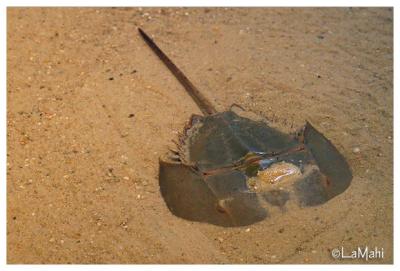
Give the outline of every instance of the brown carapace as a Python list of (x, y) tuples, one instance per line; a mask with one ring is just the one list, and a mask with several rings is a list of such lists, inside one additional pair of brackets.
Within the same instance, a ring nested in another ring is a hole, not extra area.
[(159, 179), (160, 191), (170, 211), (179, 217), (193, 221), (206, 222), (223, 226), (240, 226), (249, 225), (272, 216), (277, 212), (285, 212), (322, 204), (345, 191), (351, 183), (352, 173), (345, 159), (328, 139), (308, 122), (295, 134), (286, 134), (268, 125), (267, 121), (235, 105), (225, 112), (218, 112), (211, 103), (189, 80), (175, 64), (170, 60), (144, 31), (138, 28), (143, 39), (183, 86), (202, 111), (205, 116), (193, 115), (180, 136), (176, 151), (171, 151), (160, 158)]

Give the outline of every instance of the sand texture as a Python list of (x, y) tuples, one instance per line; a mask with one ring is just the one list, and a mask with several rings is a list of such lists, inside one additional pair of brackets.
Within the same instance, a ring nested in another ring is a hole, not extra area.
[[(349, 251), (360, 246), (384, 248), (385, 256), (367, 263), (393, 263), (393, 10), (388, 8), (328, 8), (322, 9), (302, 8), (228, 8), (8, 8), (7, 61), (7, 263), (366, 263), (366, 260), (336, 260), (331, 255), (331, 250), (342, 246)], [(183, 220), (171, 214), (160, 195), (158, 181), (158, 158), (171, 147), (191, 115), (202, 113), (176, 80), (141, 39), (136, 30), (140, 25), (175, 62), (204, 94), (221, 111), (236, 103), (268, 120), (283, 131), (293, 131), (309, 120), (334, 143), (350, 164), (354, 176), (351, 186), (342, 194), (323, 205), (294, 212), (285, 212), (248, 227), (228, 228)]]

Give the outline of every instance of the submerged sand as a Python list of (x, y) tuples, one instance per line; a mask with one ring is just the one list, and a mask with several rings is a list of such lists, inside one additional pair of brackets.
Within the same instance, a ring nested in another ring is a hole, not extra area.
[[(388, 8), (293, 9), (289, 8), (216, 9), (200, 8), (133, 9), (127, 8), (9, 8), (7, 42), (7, 203), (7, 263), (393, 263), (393, 10)], [(352, 185), (345, 193), (320, 206), (302, 209), (295, 213), (285, 212), (248, 227), (226, 228), (183, 220), (171, 214), (160, 195), (158, 183), (158, 157), (166, 152), (191, 115), (201, 113), (180, 85), (143, 42), (135, 30), (138, 26), (143, 27), (221, 111), (235, 103), (265, 118), (286, 132), (301, 127), (308, 119), (335, 144), (348, 160), (354, 175)], [(332, 249), (343, 247), (348, 252), (360, 246), (384, 248), (384, 258), (372, 260), (336, 260), (331, 255)]]

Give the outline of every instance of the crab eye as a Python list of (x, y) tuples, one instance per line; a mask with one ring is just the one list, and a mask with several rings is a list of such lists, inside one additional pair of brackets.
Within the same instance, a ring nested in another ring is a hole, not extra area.
[(253, 163), (246, 167), (245, 172), (248, 177), (252, 177), (257, 176), (258, 172), (261, 168), (259, 163), (255, 162), (257, 163)]

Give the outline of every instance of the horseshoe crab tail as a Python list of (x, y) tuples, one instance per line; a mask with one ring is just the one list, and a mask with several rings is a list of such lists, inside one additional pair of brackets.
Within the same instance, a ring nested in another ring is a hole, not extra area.
[(168, 68), (186, 90), (196, 103), (204, 115), (211, 115), (217, 112), (216, 110), (207, 98), (205, 98), (202, 94), (190, 81), (184, 74), (168, 57), (142, 29), (138, 28), (140, 34), (146, 43), (160, 59)]

